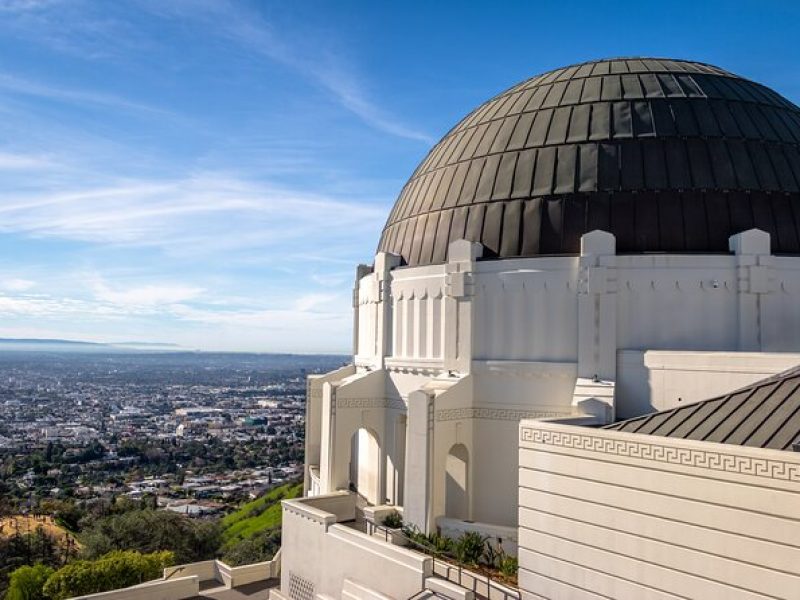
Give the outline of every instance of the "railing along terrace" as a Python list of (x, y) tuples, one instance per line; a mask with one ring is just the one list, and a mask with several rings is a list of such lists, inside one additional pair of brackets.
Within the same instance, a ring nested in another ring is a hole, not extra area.
[(521, 600), (521, 593), (518, 588), (508, 583), (502, 582), (492, 577), (487, 573), (478, 573), (473, 570), (474, 566), (459, 561), (455, 556), (420, 543), (412, 539), (400, 529), (391, 529), (381, 525), (365, 517), (366, 533), (372, 536), (377, 534), (389, 543), (397, 544), (397, 538), (401, 537), (404, 544), (431, 557), (433, 562), (433, 574), (441, 577), (451, 582), (475, 593), (476, 597), (494, 600)]

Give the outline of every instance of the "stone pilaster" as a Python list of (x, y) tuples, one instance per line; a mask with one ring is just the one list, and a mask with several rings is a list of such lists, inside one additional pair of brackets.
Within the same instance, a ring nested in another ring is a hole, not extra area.
[(763, 351), (763, 342), (764, 296), (772, 292), (775, 286), (774, 259), (771, 253), (770, 234), (757, 229), (752, 229), (729, 237), (730, 250), (736, 255), (737, 269), (738, 330), (738, 351)]
[(404, 520), (408, 523), (417, 526), (421, 531), (430, 532), (435, 527), (432, 503), (433, 453), (434, 444), (433, 395), (419, 389), (408, 395), (407, 440), (405, 464), (404, 499)]
[(616, 328), (616, 299), (617, 285), (614, 235), (596, 230), (581, 236), (581, 255), (579, 259), (578, 292), (578, 377), (573, 397), (573, 405), (578, 412), (593, 415), (605, 421), (613, 420), (614, 396), (614, 381), (616, 377), (616, 355), (617, 351)]
[(320, 454), (320, 492), (323, 494), (332, 492), (341, 486), (341, 481), (337, 481), (335, 448), (336, 444), (336, 389), (331, 383), (327, 382), (322, 385), (321, 433)]

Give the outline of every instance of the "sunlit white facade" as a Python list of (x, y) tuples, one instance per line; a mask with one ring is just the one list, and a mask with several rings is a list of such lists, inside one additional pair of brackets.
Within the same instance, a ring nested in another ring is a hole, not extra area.
[[(696, 127), (711, 127), (700, 118), (719, 109), (712, 97), (713, 78), (738, 81), (744, 89), (756, 85), (700, 63), (625, 60), (578, 65), (522, 83), (478, 108), (443, 139), (416, 171), (391, 214), (372, 266), (358, 266), (354, 291), (353, 363), (334, 372), (308, 378), (305, 498), (285, 502), (281, 587), (275, 599), (357, 598), (470, 597), (469, 592), (452, 588), (427, 556), (360, 532), (354, 524), (397, 510), (409, 526), (455, 538), (465, 531), (477, 531), (520, 560), (519, 588), (503, 598), (797, 598), (800, 569), (784, 557), (800, 557), (779, 532), (800, 516), (800, 461), (790, 452), (647, 436), (596, 428), (610, 423), (708, 399), (800, 365), (800, 255), (793, 251), (794, 212), (800, 213), (794, 182), (779, 194), (762, 190), (766, 176), (749, 181), (734, 165), (727, 173), (741, 190), (700, 180), (722, 181), (725, 159), (737, 164), (737, 146), (715, 128), (727, 157), (708, 162), (718, 146), (702, 130), (696, 142), (679, 131), (689, 109)], [(626, 128), (633, 116), (656, 119), (659, 110), (673, 121), (671, 130)], [(688, 148), (690, 195), (678, 180), (674, 148)], [(757, 535), (740, 524), (765, 515), (778, 527)], [(689, 239), (701, 230), (704, 247), (689, 252)], [(769, 206), (770, 232), (755, 225)], [(721, 103), (768, 102), (723, 95)], [(751, 226), (739, 226), (735, 213), (744, 207)], [(676, 227), (683, 250), (669, 250)], [(617, 81), (614, 68), (637, 74)], [(598, 87), (597, 98), (585, 98), (590, 83)], [(531, 151), (513, 147), (526, 136)], [(536, 134), (540, 117), (548, 120), (543, 134)], [(642, 135), (641, 145), (617, 140)], [(644, 180), (629, 175), (644, 164)], [(723, 507), (715, 514), (705, 497)], [(780, 170), (776, 153), (771, 169)]]

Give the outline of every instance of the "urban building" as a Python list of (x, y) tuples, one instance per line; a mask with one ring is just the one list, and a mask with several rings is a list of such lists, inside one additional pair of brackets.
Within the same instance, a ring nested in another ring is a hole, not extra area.
[(364, 533), (351, 525), (398, 509), (408, 526), (455, 537), (476, 530), (519, 560), (519, 598), (797, 598), (800, 582), (797, 525), (800, 520), (800, 456), (791, 451), (800, 434), (798, 372), (782, 373), (800, 362), (800, 109), (773, 90), (710, 65), (688, 61), (634, 58), (590, 62), (551, 71), (518, 84), (478, 107), (446, 134), (413, 173), (388, 217), (373, 265), (358, 267), (354, 293), (354, 361), (336, 372), (309, 378), (306, 414), (306, 498), (285, 502), (281, 585), (272, 598), (408, 598), (418, 594), (458, 597), (459, 592), (425, 555)]

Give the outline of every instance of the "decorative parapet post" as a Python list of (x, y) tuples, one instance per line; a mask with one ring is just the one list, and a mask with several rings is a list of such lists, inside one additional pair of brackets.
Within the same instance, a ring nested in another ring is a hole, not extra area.
[(392, 328), (392, 313), (391, 280), (390, 271), (401, 264), (401, 256), (384, 252), (379, 252), (375, 257), (375, 264), (374, 273), (376, 280), (376, 327), (375, 331), (376, 337), (375, 347), (376, 351), (375, 369), (383, 369), (386, 356), (391, 352)]
[(359, 264), (356, 269), (355, 282), (352, 299), (353, 313), (353, 357), (359, 355), (359, 308), (360, 304), (359, 300), (360, 284), (362, 278), (370, 274), (373, 268), (368, 265)]
[(738, 319), (738, 350), (743, 351), (761, 351), (763, 346), (762, 332), (763, 328), (764, 308), (762, 300), (763, 296), (772, 292), (774, 287), (774, 258), (771, 254), (770, 235), (758, 229), (751, 229), (729, 237), (729, 249), (736, 255), (737, 273)]
[(579, 259), (578, 294), (578, 355), (577, 378), (572, 404), (579, 413), (595, 416), (606, 423), (614, 419), (614, 383), (616, 376), (616, 355), (617, 351), (616, 328), (616, 294), (617, 290), (615, 237), (607, 232), (596, 230), (583, 235), (581, 239), (581, 255)]
[(450, 244), (448, 251), (448, 261), (446, 265), (445, 308), (445, 329), (444, 362), (445, 369), (465, 374), (470, 374), (473, 349), (472, 329), (473, 315), (472, 299), (474, 292), (474, 272), (477, 259), (482, 256), (483, 248), (481, 244), (462, 240), (458, 240)]

